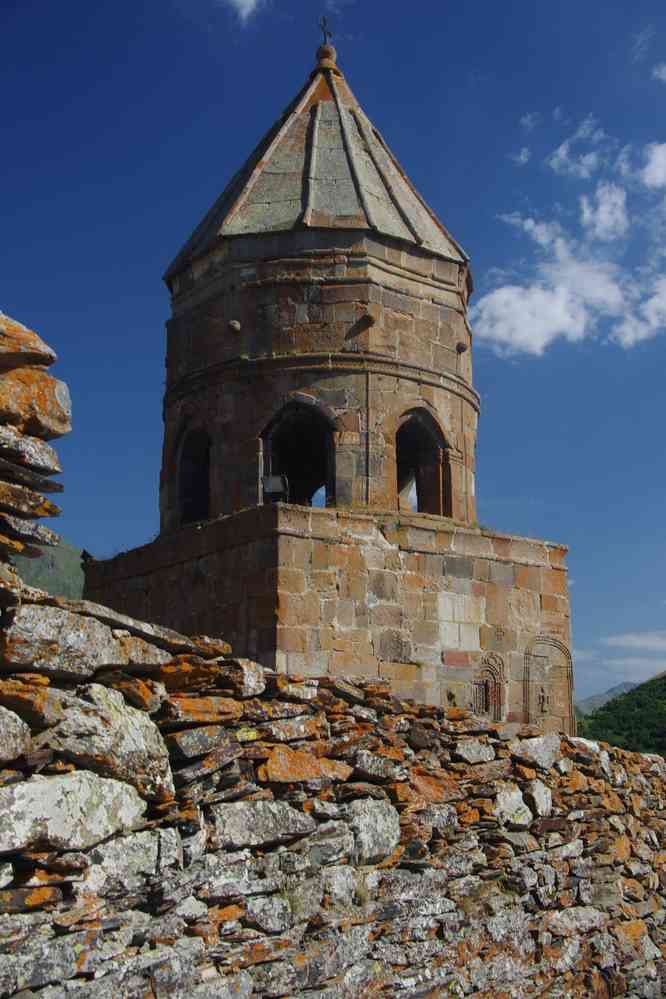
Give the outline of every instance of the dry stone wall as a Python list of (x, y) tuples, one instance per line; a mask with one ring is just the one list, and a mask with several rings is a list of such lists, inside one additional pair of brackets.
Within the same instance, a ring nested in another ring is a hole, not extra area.
[(460, 709), (441, 709), (398, 699), (386, 681), (285, 675), (232, 655), (224, 642), (182, 636), (85, 601), (61, 600), (28, 588), (5, 566), (0, 571), (3, 619), (0, 677), (0, 997), (28, 999), (213, 999), (256, 996), (331, 999), (380, 996), (567, 997), (660, 997), (666, 991), (666, 764), (662, 758), (639, 755), (524, 726), (497, 727)]
[(56, 452), (45, 442), (70, 431), (71, 406), (67, 386), (55, 378), (45, 369), (57, 359), (55, 353), (37, 334), (18, 322), (0, 312), (0, 559), (7, 559), (10, 555), (39, 556), (41, 549), (34, 547), (57, 543), (57, 536), (47, 528), (34, 522), (39, 518), (58, 516), (59, 508), (42, 494), (62, 492), (63, 486), (51, 477), (61, 471)]

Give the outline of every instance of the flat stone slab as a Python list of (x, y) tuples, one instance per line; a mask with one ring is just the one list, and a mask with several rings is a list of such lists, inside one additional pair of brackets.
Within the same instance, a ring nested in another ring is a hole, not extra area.
[(124, 665), (129, 661), (120, 644), (113, 636), (110, 628), (92, 617), (81, 617), (56, 607), (24, 604), (15, 611), (11, 623), (4, 629), (0, 642), (0, 659), (6, 666), (28, 668), (32, 671), (65, 678), (79, 679), (91, 677), (97, 668), (109, 665)]
[(38, 438), (23, 434), (14, 427), (8, 425), (0, 426), (0, 453), (6, 459), (45, 475), (62, 472), (61, 465), (56, 452), (52, 447)]
[(316, 821), (284, 802), (260, 800), (216, 805), (211, 808), (211, 813), (214, 823), (218, 841), (221, 848), (239, 848), (288, 842), (313, 832), (317, 827)]
[(150, 800), (165, 800), (173, 797), (174, 787), (167, 748), (157, 727), (146, 713), (127, 705), (121, 693), (97, 684), (77, 689), (79, 695), (64, 706), (63, 717), (57, 724), (36, 739), (36, 745), (54, 749), (79, 765), (88, 766), (107, 776), (123, 780), (137, 789), (142, 796)]
[(42, 365), (47, 366), (56, 361), (57, 357), (55, 353), (38, 334), (31, 330), (21, 323), (0, 312), (0, 369), (30, 365)]
[(63, 776), (45, 777), (36, 776), (25, 782), (0, 789), (0, 854), (12, 852), (36, 846), (65, 850), (86, 849), (117, 833), (131, 832), (141, 820), (147, 807), (134, 788), (115, 780), (100, 777), (88, 771), (77, 771)]
[(48, 440), (68, 433), (71, 429), (71, 401), (67, 385), (50, 375), (42, 367), (23, 367), (6, 372), (0, 372), (0, 422), (9, 424), (17, 428), (20, 432)]

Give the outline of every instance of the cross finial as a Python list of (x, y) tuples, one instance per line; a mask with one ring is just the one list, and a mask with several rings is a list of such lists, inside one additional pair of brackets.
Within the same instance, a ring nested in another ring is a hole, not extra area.
[(333, 36), (328, 26), (328, 22), (326, 16), (322, 16), (319, 23), (323, 34), (323, 44), (328, 45)]

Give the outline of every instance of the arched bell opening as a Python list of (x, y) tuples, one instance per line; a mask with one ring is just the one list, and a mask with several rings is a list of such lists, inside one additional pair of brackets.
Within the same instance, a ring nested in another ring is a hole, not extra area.
[(179, 515), (181, 525), (207, 520), (210, 516), (210, 438), (204, 430), (192, 430), (187, 433), (181, 445), (178, 472)]
[(399, 509), (444, 516), (452, 516), (451, 477), (446, 442), (440, 429), (430, 414), (422, 410), (414, 410), (408, 414), (398, 429), (396, 437), (396, 456), (398, 503)]
[(327, 418), (314, 406), (297, 403), (288, 403), (268, 427), (263, 436), (264, 451), (263, 502), (287, 502), (300, 505), (330, 506), (335, 504), (333, 429)]

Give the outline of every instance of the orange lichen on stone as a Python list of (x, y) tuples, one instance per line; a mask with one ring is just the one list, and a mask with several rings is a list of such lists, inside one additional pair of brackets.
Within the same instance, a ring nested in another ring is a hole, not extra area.
[(4, 369), (35, 364), (47, 366), (53, 363), (57, 359), (55, 353), (42, 339), (39, 335), (22, 324), (6, 315), (0, 313), (0, 369)]
[(286, 783), (315, 780), (325, 777), (338, 781), (346, 781), (353, 772), (353, 767), (344, 763), (324, 758), (313, 757), (309, 752), (293, 750), (285, 746), (276, 746), (265, 763), (258, 768), (258, 776), (261, 781), (270, 782)]
[(71, 404), (67, 386), (40, 367), (24, 367), (0, 373), (0, 422), (10, 424), (23, 433), (30, 434), (46, 440), (61, 436), (71, 431)]
[(42, 495), (24, 486), (6, 482), (0, 481), (0, 509), (32, 519), (42, 517), (50, 517), (59, 516), (60, 508)]
[(164, 704), (163, 709), (166, 715), (180, 721), (203, 724), (210, 724), (227, 721), (238, 721), (242, 715), (242, 704), (231, 698), (216, 696), (195, 696), (183, 694), (172, 694)]

